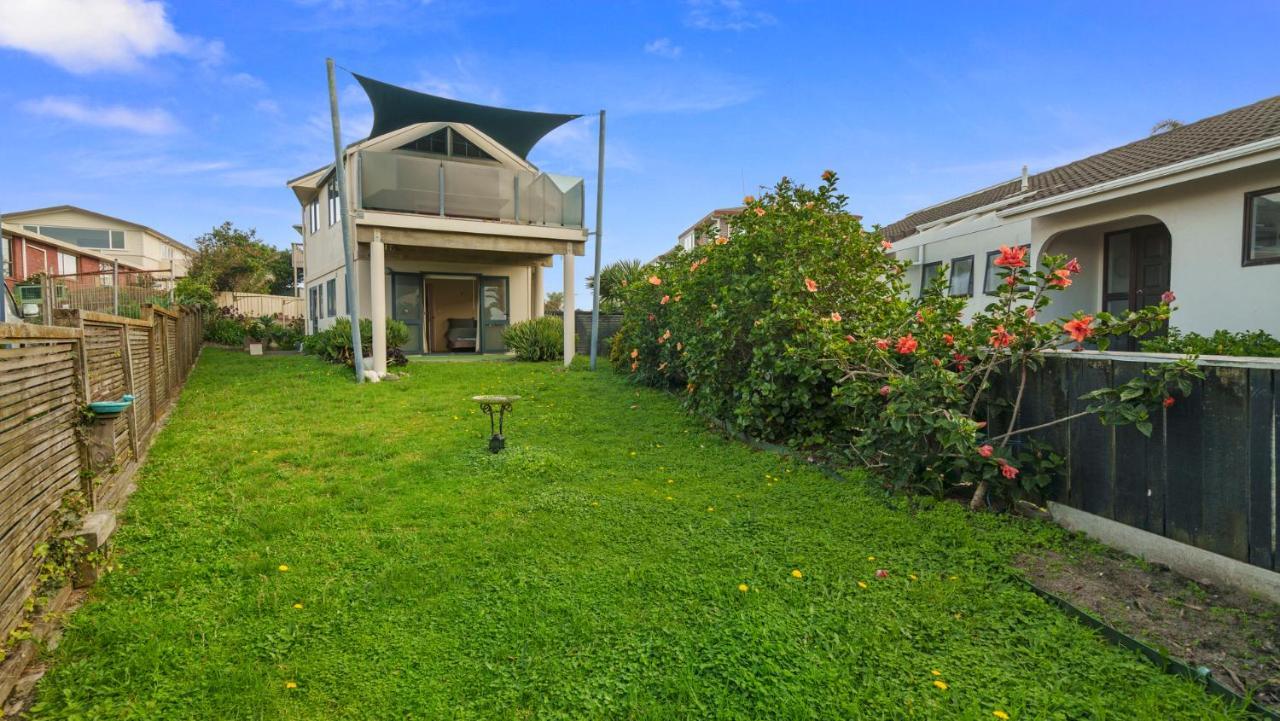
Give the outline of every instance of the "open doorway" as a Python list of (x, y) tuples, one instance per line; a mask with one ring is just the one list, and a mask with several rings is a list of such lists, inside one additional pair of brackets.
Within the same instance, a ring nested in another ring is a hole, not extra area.
[(443, 276), (429, 275), (424, 278), (426, 297), (427, 353), (447, 353), (476, 352), (480, 350), (478, 328), (477, 279), (469, 276)]

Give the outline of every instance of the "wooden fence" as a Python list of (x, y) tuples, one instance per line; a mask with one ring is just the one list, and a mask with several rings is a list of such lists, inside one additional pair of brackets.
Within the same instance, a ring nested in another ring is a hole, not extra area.
[[(609, 355), (612, 336), (619, 330), (623, 318), (623, 314), (612, 314), (600, 313), (599, 318), (599, 342), (597, 348), (597, 355), (607, 363)], [(579, 310), (574, 313), (575, 331), (575, 352), (579, 355), (586, 355), (590, 354), (591, 338), (591, 312)], [(553, 311), (546, 314), (564, 319), (564, 311)]]
[[(81, 490), (93, 509), (117, 509), (125, 498), (133, 470), (196, 359), (204, 329), (200, 314), (146, 306), (138, 319), (75, 310), (55, 312), (55, 325), (0, 324), (0, 557), (0, 638), (5, 637), (22, 619), (24, 602), (35, 589), (39, 563), (32, 553), (37, 544), (49, 539), (65, 495)], [(126, 394), (136, 396), (132, 406), (117, 418), (83, 422), (81, 410), (87, 402), (118, 399)]]
[[(1033, 433), (1067, 457), (1065, 476), (1050, 496), (1060, 503), (1269, 570), (1280, 571), (1280, 549), (1277, 545), (1280, 509), (1277, 503), (1277, 458), (1280, 454), (1280, 360), (1201, 357), (1205, 380), (1195, 382), (1193, 392), (1156, 416), (1150, 439), (1131, 426), (1104, 426), (1092, 415)], [(1177, 358), (1173, 355), (1085, 352), (1056, 354), (1029, 379), (1019, 426), (1032, 426), (1085, 409), (1078, 397), (1093, 390), (1123, 383), (1142, 374), (1145, 368)], [(1003, 394), (1010, 399), (1015, 389), (1005, 388)]]
[(288, 317), (304, 317), (306, 312), (305, 299), (300, 297), (221, 291), (215, 294), (215, 302), (220, 307), (230, 307), (247, 316), (259, 317), (266, 315), (280, 315)]

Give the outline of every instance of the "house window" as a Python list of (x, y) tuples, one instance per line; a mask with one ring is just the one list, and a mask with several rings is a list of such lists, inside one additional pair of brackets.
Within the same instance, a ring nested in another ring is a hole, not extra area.
[(399, 147), (398, 149), (428, 154), (486, 160), (493, 161), (492, 157), (467, 137), (446, 126), (430, 134), (416, 139)]
[(308, 298), (309, 316), (313, 322), (313, 332), (314, 330), (314, 323), (320, 316), (320, 311), (318, 307), (319, 293), (319, 286), (308, 288)]
[(942, 264), (942, 261), (936, 261), (921, 265), (921, 273), (920, 294), (922, 298), (926, 292), (937, 280), (936, 276)]
[[(994, 261), (1001, 255), (999, 250), (989, 251), (986, 255), (985, 270), (983, 292), (987, 295), (996, 295), (998, 291), (998, 286), (1002, 281), (999, 274), (1003, 269), (999, 266), (994, 265)], [(1030, 244), (1025, 244), (1020, 247), (1027, 251), (1028, 264), (1030, 262)], [(1025, 285), (1019, 287), (1019, 290), (1024, 290), (1028, 287)]]
[(307, 205), (307, 213), (308, 233), (313, 234), (319, 230), (319, 203), (317, 198)]
[(330, 227), (339, 221), (339, 194), (336, 181), (329, 183), (327, 194), (328, 198), (328, 223)]
[(328, 317), (334, 317), (336, 314), (336, 279), (329, 279), (325, 286), (326, 292), (328, 313)]
[(1252, 265), (1280, 263), (1280, 187), (1245, 194), (1245, 207), (1244, 250), (1243, 265)]
[(80, 247), (99, 249), (124, 249), (124, 232), (119, 230), (93, 229), (53, 226), (41, 226), (23, 225), (24, 229), (55, 239), (74, 244)]
[(973, 282), (974, 256), (967, 256), (951, 260), (950, 268), (949, 291), (951, 296), (973, 296)]

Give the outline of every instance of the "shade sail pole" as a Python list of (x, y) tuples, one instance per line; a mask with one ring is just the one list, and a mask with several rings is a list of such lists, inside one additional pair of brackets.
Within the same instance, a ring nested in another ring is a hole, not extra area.
[(351, 338), (356, 382), (362, 384), (364, 371), (357, 302), (356, 283), (347, 198), (343, 152), (341, 142), (338, 101), (336, 89), (334, 62), (331, 58), (326, 58), (327, 75), (335, 160), (334, 169), (338, 190), (345, 269), (345, 292), (347, 312), (351, 322)]
[(593, 300), (590, 337), (590, 369), (594, 371), (597, 365), (597, 359), (599, 335), (599, 310), (601, 279), (601, 246), (604, 188), (605, 140), (605, 109), (600, 109), (599, 114), (599, 130), (596, 209), (596, 219), (594, 235), (594, 265)]

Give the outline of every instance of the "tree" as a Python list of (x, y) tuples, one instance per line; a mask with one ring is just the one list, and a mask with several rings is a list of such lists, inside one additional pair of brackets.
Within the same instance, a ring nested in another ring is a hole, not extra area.
[[(608, 264), (600, 270), (600, 311), (606, 313), (619, 313), (623, 312), (622, 292), (628, 285), (643, 280), (643, 270), (644, 264), (639, 259), (624, 259)], [(586, 281), (587, 288), (595, 290), (595, 276), (587, 276)]]
[(215, 291), (229, 291), (285, 294), (292, 287), (292, 264), (289, 252), (277, 249), (260, 240), (254, 229), (241, 230), (228, 221), (196, 238), (197, 254), (193, 261), (189, 275)]
[(544, 305), (544, 312), (557, 312), (563, 310), (564, 294), (560, 291), (553, 291), (546, 294)]

